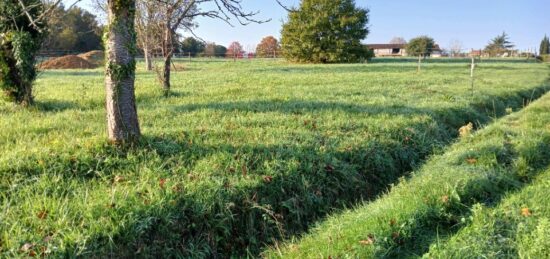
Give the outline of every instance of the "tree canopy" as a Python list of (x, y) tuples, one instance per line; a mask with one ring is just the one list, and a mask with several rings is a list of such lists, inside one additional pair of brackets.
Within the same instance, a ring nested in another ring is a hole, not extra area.
[(204, 51), (202, 54), (207, 57), (224, 57), (227, 51), (227, 49), (226, 47), (221, 45), (217, 45), (216, 43), (207, 43), (205, 47)]
[(434, 39), (428, 36), (420, 36), (412, 39), (409, 42), (406, 50), (408, 55), (415, 56), (429, 56), (433, 51), (435, 44), (435, 43)]
[(549, 55), (550, 53), (550, 40), (546, 34), (541, 43), (539, 51), (540, 55)]
[(239, 42), (235, 41), (236, 42), (232, 42), (227, 48), (226, 55), (228, 57), (237, 57), (242, 54), (243, 50), (243, 49), (242, 45)]
[(280, 45), (278, 41), (275, 37), (271, 36), (266, 36), (268, 37), (263, 38), (261, 42), (257, 45), (256, 49), (256, 53), (257, 57), (275, 57), (279, 54), (280, 50)]
[(49, 15), (47, 20), (48, 26), (48, 33), (42, 48), (44, 50), (66, 51), (79, 52), (86, 52), (92, 50), (98, 50), (102, 48), (101, 41), (103, 28), (96, 22), (96, 16), (78, 7), (74, 7), (66, 11), (63, 5), (59, 5), (53, 10), (51, 15)]
[(506, 33), (507, 32), (503, 32), (502, 34), (497, 36), (491, 40), (487, 46), (485, 47), (485, 51), (489, 53), (490, 56), (494, 56), (503, 54), (511, 50), (515, 45), (510, 42), (509, 37)]
[(407, 41), (402, 37), (395, 37), (388, 43), (393, 44), (407, 44)]
[(205, 50), (206, 44), (203, 42), (198, 40), (193, 37), (187, 37), (189, 38), (185, 38), (181, 44), (181, 52), (185, 53), (189, 53), (193, 56), (195, 56), (201, 53)]
[(367, 25), (369, 20), (369, 9), (357, 8), (354, 0), (303, 0), (298, 9), (293, 10), (289, 13), (288, 22), (283, 25), (282, 34), (282, 46), (283, 54), (287, 59), (297, 62), (326, 63), (355, 62), (368, 57), (368, 50), (361, 44), (361, 40), (365, 39), (369, 32)]

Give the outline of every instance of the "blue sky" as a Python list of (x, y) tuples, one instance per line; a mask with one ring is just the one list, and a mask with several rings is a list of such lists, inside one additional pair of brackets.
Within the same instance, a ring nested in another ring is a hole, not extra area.
[[(510, 35), (511, 40), (519, 49), (538, 48), (541, 40), (545, 34), (550, 35), (550, 0), (402, 0), (355, 0), (358, 6), (370, 8), (370, 33), (365, 41), (367, 43), (387, 43), (395, 36), (400, 36), (408, 39), (420, 35), (428, 35), (432, 37), (443, 47), (448, 47), (452, 40), (459, 40), (465, 49), (478, 48), (483, 48), (490, 39), (504, 31)], [(267, 23), (242, 26), (235, 22), (235, 26), (231, 27), (221, 21), (203, 18), (199, 19), (199, 28), (194, 32), (199, 36), (208, 41), (226, 45), (235, 40), (240, 42), (247, 48), (253, 48), (265, 36), (272, 35), (279, 37), (282, 23), (287, 17), (286, 11), (276, 4), (276, 0), (243, 0), (243, 7), (247, 10), (260, 12), (257, 19), (272, 19)], [(299, 5), (299, 0), (281, 0), (290, 6)], [(79, 5), (89, 10), (90, 0), (83, 0)], [(65, 0), (68, 4), (71, 0)]]

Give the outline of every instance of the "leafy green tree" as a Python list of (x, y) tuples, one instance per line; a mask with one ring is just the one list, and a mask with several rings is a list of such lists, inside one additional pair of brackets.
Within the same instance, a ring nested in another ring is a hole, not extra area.
[(94, 15), (76, 6), (66, 11), (63, 5), (60, 5), (55, 8), (47, 18), (48, 30), (47, 36), (42, 47), (43, 50), (56, 50), (76, 52), (86, 52), (92, 50), (98, 50), (102, 48), (101, 41), (102, 27), (98, 24)]
[(225, 57), (226, 51), (227, 53), (227, 49), (225, 46), (214, 44), (216, 43), (209, 43), (207, 44), (206, 45), (204, 51), (202, 54), (203, 56), (210, 57)]
[(2, 1), (0, 3), (0, 87), (4, 92), (8, 99), (24, 106), (33, 105), (32, 84), (36, 77), (35, 62), (35, 57), (43, 41), (45, 34), (45, 24), (37, 17), (43, 17), (44, 11), (44, 7), (40, 0)]
[(550, 53), (550, 40), (545, 34), (545, 36), (541, 42), (540, 49), (539, 53), (541, 54), (539, 55), (549, 55)]
[(494, 56), (501, 55), (510, 51), (514, 46), (509, 40), (509, 36), (504, 31), (502, 34), (492, 39), (488, 45), (486, 46), (485, 50), (490, 56)]
[(430, 56), (433, 51), (435, 44), (435, 43), (434, 39), (428, 36), (420, 36), (412, 39), (411, 39), (407, 45), (406, 52), (407, 50), (407, 55), (412, 56)]
[(351, 62), (356, 62), (368, 57), (366, 48), (361, 44), (361, 40), (365, 39), (369, 32), (367, 26), (369, 19), (369, 10), (356, 7), (354, 0), (303, 0), (299, 8), (290, 12), (288, 22), (283, 25), (282, 34), (282, 45), (283, 55), (289, 60), (297, 62), (328, 63)]
[(205, 49), (206, 45), (203, 42), (196, 39), (192, 37), (189, 37), (184, 39), (184, 40), (181, 44), (181, 52), (186, 53), (191, 53), (192, 56), (196, 56), (197, 54), (202, 53)]

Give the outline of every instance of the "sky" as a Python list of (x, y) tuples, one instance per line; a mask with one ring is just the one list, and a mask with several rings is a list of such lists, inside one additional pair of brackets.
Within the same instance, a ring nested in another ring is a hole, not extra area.
[[(428, 35), (444, 48), (448, 48), (452, 41), (459, 40), (465, 50), (483, 48), (491, 39), (505, 31), (510, 36), (510, 40), (521, 50), (538, 49), (541, 41), (545, 34), (550, 35), (550, 16), (548, 12), (550, 8), (550, 0), (397, 0), (356, 0), (357, 5), (370, 10), (369, 28), (370, 32), (364, 42), (372, 44), (377, 43), (387, 43), (394, 37), (402, 37), (407, 40), (420, 35)], [(242, 5), (245, 10), (252, 11), (260, 11), (256, 19), (272, 21), (262, 24), (251, 24), (244, 27), (232, 19), (233, 28), (222, 21), (205, 18), (198, 18), (199, 27), (195, 31), (196, 35), (207, 41), (227, 46), (234, 41), (239, 41), (247, 50), (253, 50), (263, 37), (271, 35), (279, 38), (282, 24), (287, 18), (287, 11), (278, 5), (275, 0), (242, 0)], [(90, 11), (91, 0), (82, 0), (78, 5)], [(280, 0), (288, 6), (299, 6), (299, 0)], [(73, 0), (64, 0), (67, 6)], [(184, 36), (191, 36), (188, 32), (183, 32)], [(205, 10), (210, 7), (204, 5), (201, 9)]]

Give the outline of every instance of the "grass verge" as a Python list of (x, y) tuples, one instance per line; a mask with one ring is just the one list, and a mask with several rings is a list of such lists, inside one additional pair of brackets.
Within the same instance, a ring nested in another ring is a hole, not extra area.
[(511, 193), (505, 197), (499, 205), (493, 208), (478, 204), (472, 208), (471, 223), (448, 240), (443, 240), (435, 243), (425, 257), (432, 258), (540, 258), (548, 258), (550, 254), (550, 200), (550, 170), (547, 170), (535, 179), (532, 184), (515, 193)]
[[(330, 218), (302, 239), (265, 251), (265, 257), (304, 258), (333, 258), (412, 257), (421, 256), (427, 252), (430, 246), (450, 237), (460, 230), (448, 243), (434, 248), (433, 256), (445, 258), (468, 255), (517, 255), (514, 242), (521, 246), (531, 239), (544, 243), (548, 232), (542, 229), (547, 222), (541, 215), (540, 222), (534, 217), (529, 221), (521, 218), (521, 210), (516, 209), (508, 210), (509, 206), (517, 206), (519, 200), (513, 198), (498, 205), (506, 193), (517, 190), (525, 186), (550, 164), (550, 94), (523, 110), (505, 118), (450, 147), (444, 154), (433, 157), (407, 180), (403, 180), (389, 192), (373, 202)], [(542, 200), (546, 191), (539, 192), (547, 183), (526, 188), (523, 201), (535, 214), (544, 215), (547, 201)], [(485, 212), (480, 213), (480, 206), (490, 207), (498, 206), (494, 213), (502, 220), (490, 219)], [(505, 238), (529, 230), (535, 231), (530, 235), (520, 235), (515, 241)], [(495, 241), (499, 233), (503, 236)]]

